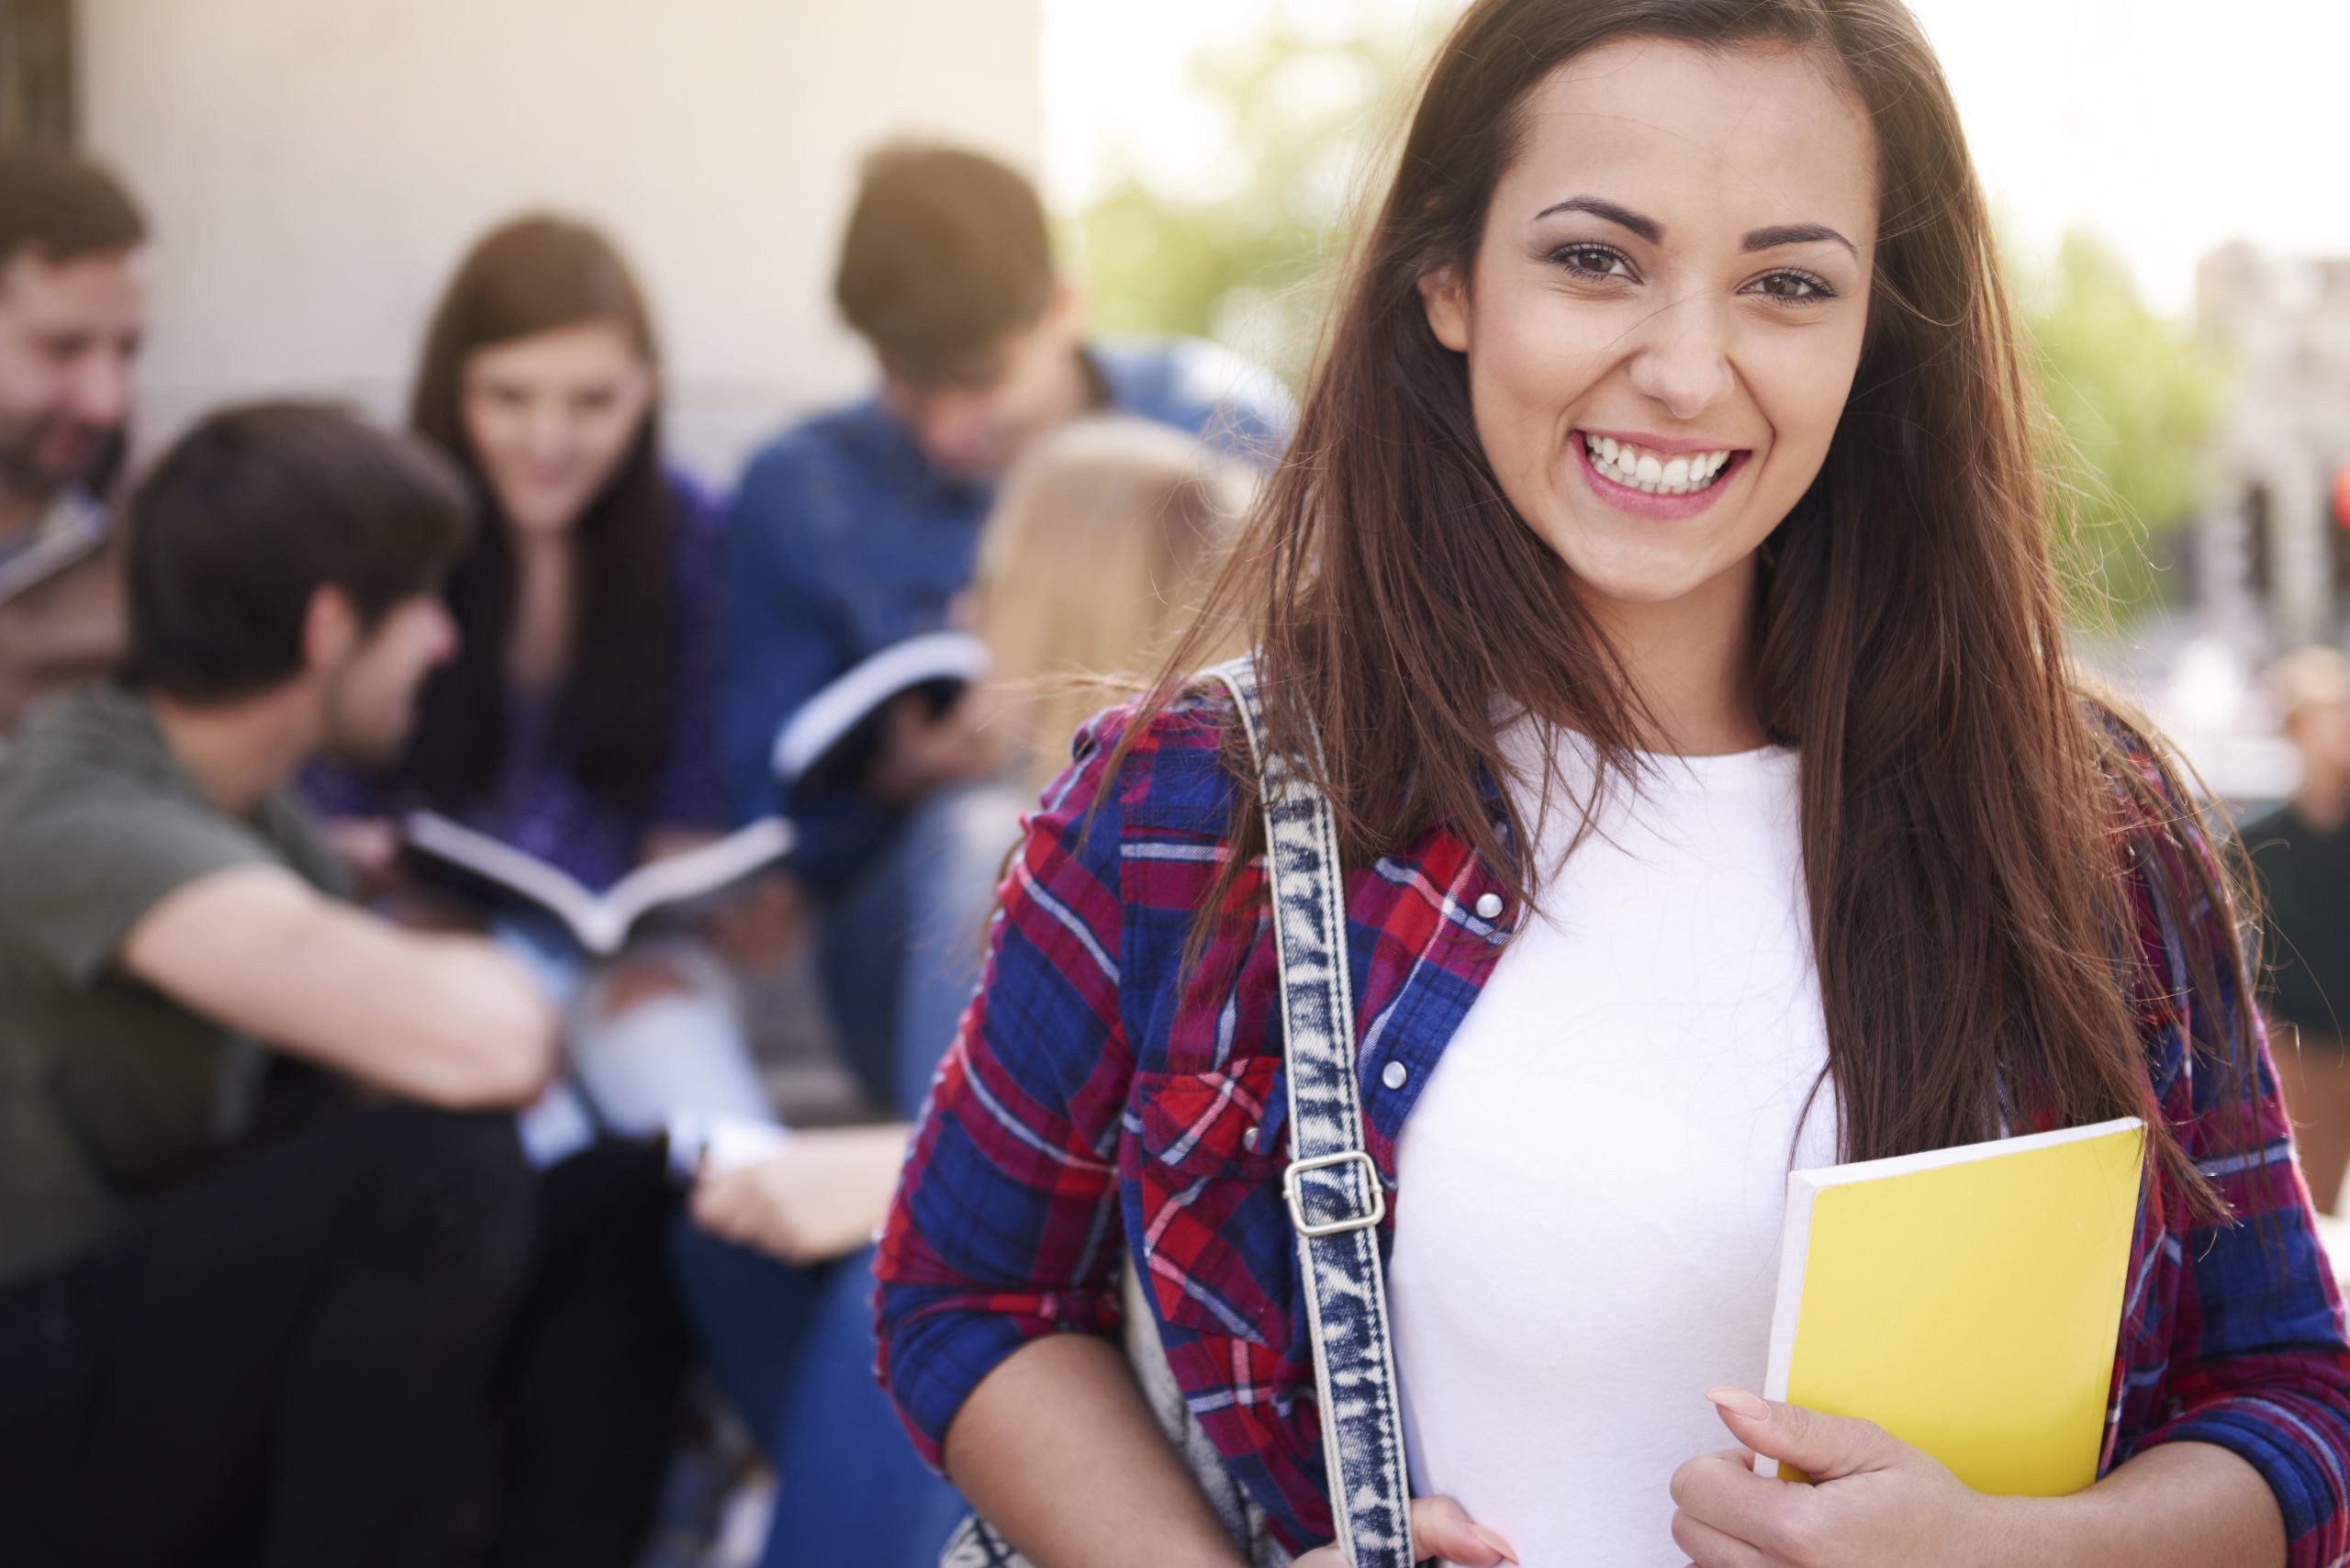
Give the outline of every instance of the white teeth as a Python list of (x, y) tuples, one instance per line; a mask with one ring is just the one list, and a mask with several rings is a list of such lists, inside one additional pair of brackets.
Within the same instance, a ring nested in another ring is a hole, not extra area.
[(1735, 454), (1728, 449), (1665, 457), (1609, 438), (1585, 435), (1586, 451), (1595, 469), (1610, 481), (1648, 493), (1674, 495), (1693, 493), (1712, 484)]

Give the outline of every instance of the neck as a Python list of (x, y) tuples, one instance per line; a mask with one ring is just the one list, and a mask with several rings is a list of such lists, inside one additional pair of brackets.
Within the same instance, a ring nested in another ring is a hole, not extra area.
[(560, 529), (511, 529), (508, 535), (519, 572), (525, 575), (564, 570), (574, 558), (576, 540), (575, 529), (566, 527)]
[(1591, 599), (1590, 607), (1647, 708), (1655, 731), (1643, 741), (1650, 749), (1682, 756), (1720, 755), (1756, 749), (1769, 740), (1755, 712), (1753, 638), (1758, 588), (1754, 559), (1751, 558), (1675, 599), (1659, 604)]
[(1061, 424), (1072, 420), (1093, 409), (1099, 400), (1094, 373), (1087, 359), (1082, 342), (1072, 348), (1065, 359), (1058, 405)]
[(505, 651), (507, 678), (513, 687), (526, 694), (540, 695), (558, 685), (569, 660), (577, 612), (576, 595), (577, 555), (572, 532), (522, 534), (515, 541), (515, 584)]
[(169, 748), (208, 801), (224, 814), (241, 818), (251, 814), (267, 796), (287, 785), (315, 745), (317, 728), (308, 692), (291, 689), (221, 705), (195, 706), (155, 693), (145, 698)]

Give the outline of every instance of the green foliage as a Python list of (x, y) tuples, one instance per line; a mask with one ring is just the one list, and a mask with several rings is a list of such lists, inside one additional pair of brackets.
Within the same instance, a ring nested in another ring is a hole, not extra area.
[(2230, 391), (2224, 367), (2177, 323), (2154, 314), (2139, 297), (2123, 261), (2094, 235), (2067, 233), (2052, 262), (2023, 273), (2024, 308), (2050, 411), (2064, 439), (2048, 456), (2056, 516), (2071, 514), (2075, 528), (2064, 543), (2076, 618), (2094, 622), (2119, 620), (2178, 596), (2177, 575), (2157, 566), (2208, 497), (2210, 443)]
[(1220, 340), (1271, 366), (1293, 383), (1305, 368), (1356, 197), (1375, 185), (1396, 88), (1427, 47), (1416, 31), (1373, 31), (1332, 43), (1278, 25), (1248, 48), (1204, 56), (1192, 66), (1193, 86), (1223, 127), (1199, 189), (1177, 194), (1158, 189), (1131, 173), (1114, 182), (1077, 220), (1098, 324), (1113, 332), (1188, 332)]

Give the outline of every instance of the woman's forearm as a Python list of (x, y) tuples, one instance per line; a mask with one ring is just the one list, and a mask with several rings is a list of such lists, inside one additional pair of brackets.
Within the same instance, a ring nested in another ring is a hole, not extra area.
[(2205, 1443), (2179, 1442), (2154, 1446), (2119, 1467), (2097, 1484), (2070, 1497), (1998, 1499), (2008, 1519), (1998, 1563), (2017, 1568), (2040, 1568), (2059, 1563), (2074, 1568), (2284, 1568), (2288, 1551), (2281, 1513), (2269, 1485), (2249, 1463), (2225, 1449)]
[(1091, 1334), (1063, 1333), (1031, 1341), (1002, 1362), (972, 1392), (947, 1431), (944, 1447), (949, 1475), (980, 1516), (1041, 1568), (1246, 1568), (1200, 1490), (1152, 1417), (1117, 1347)]

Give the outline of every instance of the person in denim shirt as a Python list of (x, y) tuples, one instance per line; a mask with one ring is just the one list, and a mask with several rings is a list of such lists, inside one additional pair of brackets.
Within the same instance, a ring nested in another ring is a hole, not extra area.
[[(875, 350), (883, 383), (878, 394), (789, 428), (755, 454), (741, 483), (728, 527), (724, 742), (730, 813), (743, 822), (777, 807), (769, 756), (778, 728), (803, 700), (860, 660), (908, 636), (941, 628), (970, 578), (979, 531), (1004, 467), (1041, 436), (1091, 410), (1117, 411), (1173, 426), (1263, 463), (1278, 453), (1292, 416), (1288, 397), (1267, 373), (1198, 341), (1109, 345), (1089, 342), (1080, 291), (1056, 270), (1042, 206), (1030, 182), (1011, 168), (974, 151), (896, 145), (871, 157), (847, 228), (835, 291), (846, 320)], [(821, 962), (836, 1024), (854, 1066), (878, 1101), (899, 1105), (921, 1088), (894, 1082), (896, 1000), (907, 927), (940, 901), (984, 902), (986, 889), (934, 888), (955, 836), (941, 787), (985, 777), (990, 767), (962, 708), (932, 721), (911, 706), (892, 715), (888, 751), (862, 794), (803, 821), (796, 879), (821, 904)]]

